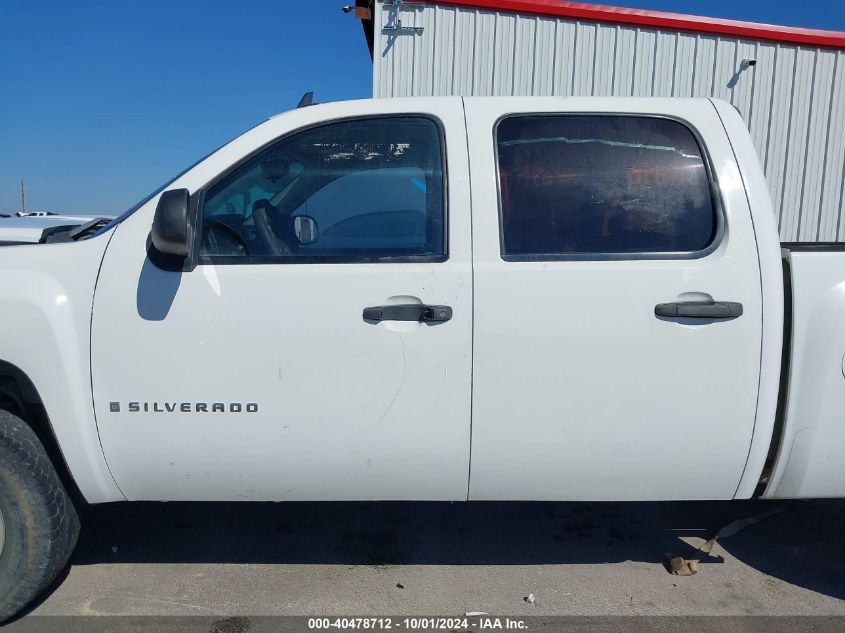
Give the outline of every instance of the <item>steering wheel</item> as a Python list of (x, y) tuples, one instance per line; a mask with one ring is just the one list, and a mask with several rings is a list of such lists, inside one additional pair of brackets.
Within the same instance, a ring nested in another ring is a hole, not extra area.
[(204, 221), (208, 227), (216, 227), (222, 229), (222, 231), (234, 239), (243, 249), (245, 255), (249, 255), (249, 248), (246, 241), (234, 228), (219, 220), (211, 218)]
[(272, 229), (268, 214), (271, 208), (276, 216), (279, 211), (266, 199), (259, 199), (253, 204), (252, 213), (257, 235), (262, 242), (272, 255), (279, 256), (292, 256), (293, 252), (287, 244), (277, 236), (276, 232)]

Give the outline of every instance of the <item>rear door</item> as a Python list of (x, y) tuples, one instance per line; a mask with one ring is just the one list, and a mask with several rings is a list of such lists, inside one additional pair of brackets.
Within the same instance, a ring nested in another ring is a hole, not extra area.
[(753, 227), (731, 149), (711, 103), (704, 101), (569, 99), (467, 99), (466, 110), (472, 171), (475, 290), (472, 463), (469, 496), (474, 499), (635, 500), (662, 499), (720, 499), (732, 497), (743, 472), (753, 428), (758, 386), (761, 332), (760, 278)]

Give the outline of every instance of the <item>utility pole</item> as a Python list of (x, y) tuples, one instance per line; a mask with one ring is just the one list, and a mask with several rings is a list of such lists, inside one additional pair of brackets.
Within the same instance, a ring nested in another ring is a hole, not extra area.
[(21, 209), (22, 213), (26, 213), (26, 192), (24, 182), (25, 181), (21, 180)]

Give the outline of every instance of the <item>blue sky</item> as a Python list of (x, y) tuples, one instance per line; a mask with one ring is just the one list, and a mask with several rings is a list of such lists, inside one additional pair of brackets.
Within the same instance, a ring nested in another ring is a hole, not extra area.
[[(359, 21), (340, 10), (344, 0), (205, 1), (161, 0), (76, 0), (69, 2), (30, 0), (2, 0), (0, 7), (0, 213), (19, 209), (19, 180), (26, 179), (30, 209), (91, 213), (118, 213), (202, 155), (274, 113), (293, 107), (305, 90), (315, 90), (320, 101), (369, 97), (372, 68)], [(779, 0), (651, 0), (625, 1), (618, 5), (845, 31), (845, 4), (840, 0), (783, 1)]]

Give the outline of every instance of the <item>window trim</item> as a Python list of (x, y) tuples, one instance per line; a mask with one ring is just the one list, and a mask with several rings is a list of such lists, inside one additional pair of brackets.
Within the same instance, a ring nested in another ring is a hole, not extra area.
[[(709, 151), (700, 133), (694, 125), (683, 118), (672, 115), (644, 113), (583, 111), (561, 112), (514, 112), (501, 115), (493, 124), (493, 147), (495, 163), (499, 228), (499, 255), (502, 260), (508, 262), (575, 261), (620, 261), (643, 260), (687, 260), (707, 257), (719, 248), (725, 236), (727, 222), (721, 191)], [(716, 229), (712, 240), (705, 248), (695, 251), (633, 252), (628, 253), (606, 252), (599, 253), (515, 254), (505, 254), (502, 190), (501, 186), (498, 145), (498, 132), (500, 123), (507, 119), (537, 117), (569, 117), (571, 116), (620, 117), (669, 120), (680, 124), (691, 133), (699, 149), (704, 165), (716, 220)]]
[[(196, 213), (193, 230), (195, 247), (190, 255), (192, 269), (198, 265), (253, 265), (276, 264), (292, 265), (303, 264), (380, 264), (403, 263), (442, 263), (448, 261), (450, 253), (449, 174), (448, 169), (445, 127), (441, 119), (434, 114), (422, 112), (399, 112), (383, 114), (344, 116), (319, 121), (289, 131), (256, 148), (203, 185), (192, 197), (197, 196)], [(302, 256), (246, 255), (242, 256), (200, 255), (200, 242), (202, 234), (202, 219), (206, 193), (228, 176), (262, 153), (274, 146), (294, 136), (323, 126), (354, 121), (381, 119), (405, 119), (415, 118), (426, 119), (435, 125), (439, 137), (442, 172), (442, 203), (444, 242), (444, 253), (437, 255), (409, 255), (365, 257), (357, 256)]]

